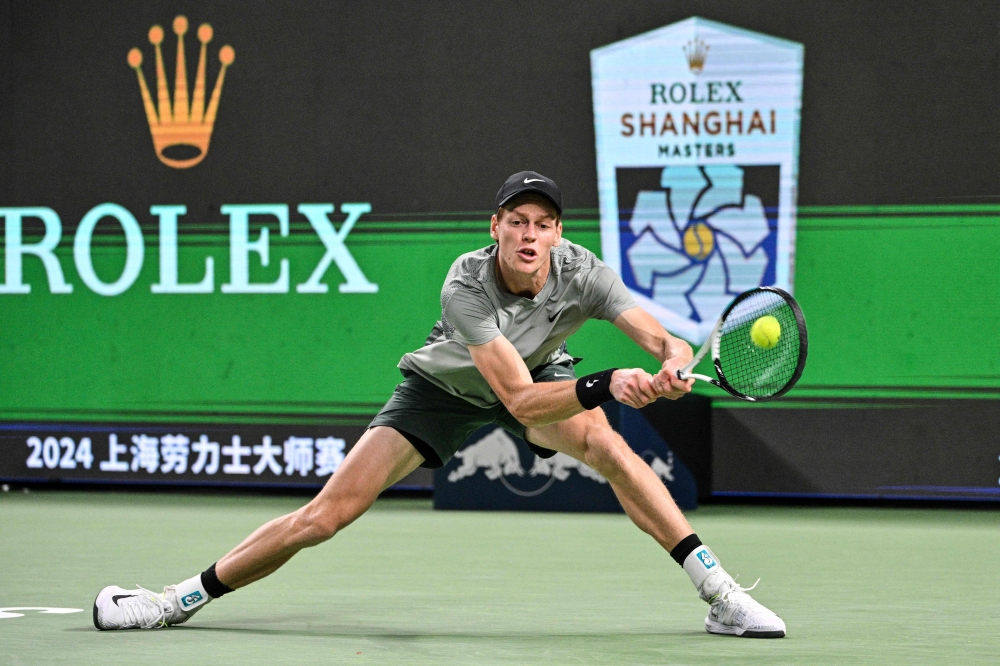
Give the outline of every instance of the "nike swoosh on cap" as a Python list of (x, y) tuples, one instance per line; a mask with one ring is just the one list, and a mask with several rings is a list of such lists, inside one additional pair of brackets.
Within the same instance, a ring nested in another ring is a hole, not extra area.
[(532, 182), (544, 182), (544, 180), (542, 179), (527, 179), (527, 177), (524, 181), (525, 184), (528, 184)]
[(119, 599), (126, 598), (134, 597), (137, 595), (116, 595), (112, 597), (112, 599), (113, 603), (117, 606), (119, 605), (118, 602)]

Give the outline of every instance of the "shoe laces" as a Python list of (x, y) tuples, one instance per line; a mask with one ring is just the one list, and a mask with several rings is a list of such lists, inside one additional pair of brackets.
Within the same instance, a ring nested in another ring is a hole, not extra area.
[(167, 626), (166, 621), (167, 613), (173, 609), (164, 599), (164, 597), (137, 585), (139, 594), (133, 597), (119, 600), (119, 605), (127, 622), (144, 628), (161, 627)]
[(736, 599), (745, 600), (754, 604), (760, 605), (748, 595), (746, 593), (754, 589), (760, 581), (760, 577), (752, 586), (744, 588), (736, 582), (738, 580), (739, 574), (735, 578), (731, 578), (723, 583), (723, 589), (713, 596), (709, 601), (710, 605), (719, 602), (724, 602), (735, 601)]
[(739, 575), (739, 574), (733, 579), (734, 587), (733, 591), (746, 593), (754, 589), (759, 583), (761, 579), (759, 577), (753, 585), (747, 588), (740, 586), (737, 582)]
[(720, 603), (720, 610), (731, 605), (735, 604), (748, 611), (765, 610), (768, 609), (754, 599), (747, 593), (755, 588), (760, 581), (759, 577), (758, 579), (752, 586), (744, 588), (737, 583), (735, 578), (731, 584), (727, 585), (725, 590), (719, 593), (713, 601)]

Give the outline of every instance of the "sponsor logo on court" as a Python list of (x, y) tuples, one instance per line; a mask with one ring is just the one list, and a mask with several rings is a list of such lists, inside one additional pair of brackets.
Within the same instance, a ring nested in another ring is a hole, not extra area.
[(652, 451), (646, 449), (641, 456), (645, 462), (650, 465), (651, 469), (661, 480), (665, 485), (675, 481), (674, 470), (674, 455), (672, 451), (668, 451), (666, 455), (666, 460), (662, 459)]
[(188, 608), (200, 602), (204, 599), (203, 595), (197, 590), (183, 597), (181, 601), (183, 607)]
[(210, 96), (206, 95), (206, 74), (208, 66), (208, 45), (215, 33), (209, 23), (202, 23), (196, 33), (200, 46), (197, 69), (193, 90), (188, 88), (188, 69), (185, 54), (185, 38), (189, 25), (186, 16), (178, 15), (173, 22), (172, 27), (177, 40), (173, 99), (171, 99), (161, 46), (164, 40), (164, 29), (158, 24), (150, 28), (148, 38), (155, 51), (156, 91), (155, 105), (142, 69), (143, 53), (138, 47), (131, 48), (127, 56), (127, 62), (136, 72), (141, 96), (151, 134), (156, 155), (162, 163), (172, 168), (181, 169), (193, 167), (207, 156), (220, 102), (226, 70), (235, 60), (235, 51), (231, 45), (223, 45), (217, 54), (221, 67)]
[[(517, 443), (506, 431), (498, 427), (481, 438), (458, 451), (454, 456), (461, 463), (449, 472), (447, 480), (453, 484), (474, 476), (481, 471), (486, 480), (499, 482), (513, 494), (523, 497), (534, 497), (547, 491), (557, 482), (564, 482), (574, 476), (602, 485), (607, 484), (607, 480), (593, 468), (561, 452), (546, 459), (536, 455), (529, 468), (523, 464)], [(641, 456), (664, 483), (674, 481), (673, 471), (674, 465), (672, 452), (668, 453), (666, 462), (649, 450)]]
[(525, 470), (515, 440), (501, 428), (496, 428), (479, 440), (456, 452), (455, 457), (461, 464), (448, 474), (448, 481), (454, 483), (473, 476), (481, 469), (486, 479), (501, 482), (511, 493), (524, 497), (532, 497), (542, 494), (557, 482), (565, 482), (574, 471), (579, 477), (600, 484), (606, 484), (607, 480), (592, 468), (562, 453), (557, 453), (549, 459), (536, 456), (529, 470)]
[(597, 49), (591, 52), (601, 218), (603, 260), (618, 272), (638, 302), (672, 332), (700, 344), (724, 309), (738, 293), (760, 285), (775, 285), (791, 291), (803, 50), (802, 45), (696, 17)]

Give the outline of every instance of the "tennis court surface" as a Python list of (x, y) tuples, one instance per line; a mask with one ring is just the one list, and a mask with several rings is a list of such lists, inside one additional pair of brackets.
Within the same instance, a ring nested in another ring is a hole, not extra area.
[(762, 578), (753, 596), (783, 616), (790, 632), (785, 640), (749, 640), (707, 635), (702, 626), (707, 606), (699, 601), (680, 567), (620, 515), (434, 512), (425, 500), (387, 499), (330, 542), (302, 553), (273, 576), (209, 605), (186, 625), (159, 631), (97, 632), (90, 621), (93, 598), (105, 584), (140, 585), (156, 590), (200, 572), (261, 523), (305, 503), (305, 498), (36, 491), (0, 494), (0, 607), (79, 607), (83, 612), (58, 615), (24, 611), (24, 616), (0, 620), (0, 664), (342, 663), (367, 664), (611, 664), (996, 663), (1000, 650), (1000, 523), (995, 512), (939, 509), (801, 508), (707, 506), (689, 515), (694, 527), (744, 586)]

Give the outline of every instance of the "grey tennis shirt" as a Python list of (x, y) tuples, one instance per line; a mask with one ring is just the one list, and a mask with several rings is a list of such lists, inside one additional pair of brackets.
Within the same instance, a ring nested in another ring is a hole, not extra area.
[(484, 344), (502, 335), (512, 343), (530, 371), (549, 363), (571, 359), (562, 346), (566, 339), (591, 318), (613, 321), (623, 312), (637, 305), (619, 277), (590, 251), (565, 239), (551, 251), (551, 270), (544, 287), (533, 299), (510, 294), (498, 283), (496, 273), (497, 244), (459, 256), (448, 272), (441, 293), (442, 318), (434, 327), (424, 347), (403, 356), (397, 367), (418, 374), (439, 387), (480, 407), (494, 407), (500, 401), (473, 362), (467, 346)]

